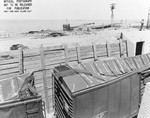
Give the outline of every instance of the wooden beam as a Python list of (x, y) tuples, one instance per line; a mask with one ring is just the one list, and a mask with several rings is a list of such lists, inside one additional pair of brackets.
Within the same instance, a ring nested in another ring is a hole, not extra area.
[(47, 111), (49, 113), (50, 112), (49, 107), (49, 102), (48, 98), (47, 85), (46, 77), (45, 64), (45, 60), (43, 47), (41, 44), (40, 49), (40, 54), (41, 60), (40, 58), (41, 62), (41, 67), (43, 76), (43, 80), (44, 92), (45, 99)]
[(106, 41), (106, 45), (107, 57), (110, 57), (110, 45), (108, 41)]
[(119, 46), (120, 56), (121, 58), (124, 57), (123, 48), (122, 38), (121, 40), (120, 38), (119, 42)]
[(93, 49), (94, 61), (96, 61), (98, 59), (97, 56), (96, 44), (93, 42), (92, 45)]
[(21, 48), (19, 48), (18, 52), (19, 50), (19, 74), (23, 74), (24, 72), (24, 68), (23, 55), (23, 49)]
[(67, 44), (64, 44), (64, 49), (65, 59), (65, 63), (68, 64), (68, 48)]
[(126, 50), (126, 54), (128, 58), (129, 55), (128, 44), (128, 43), (127, 39), (126, 41), (125, 39), (126, 48), (125, 46)]
[(81, 63), (81, 58), (80, 47), (78, 43), (76, 43), (76, 46), (77, 58), (78, 63)]

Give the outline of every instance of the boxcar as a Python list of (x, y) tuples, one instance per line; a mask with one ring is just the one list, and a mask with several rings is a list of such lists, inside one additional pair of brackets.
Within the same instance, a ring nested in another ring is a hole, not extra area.
[[(57, 118), (131, 118), (137, 115), (139, 107), (141, 92), (140, 94), (141, 84), (141, 77), (138, 73), (137, 71), (133, 71), (123, 74), (119, 76), (108, 76), (102, 77), (104, 76), (95, 75), (98, 74), (91, 71), (89, 72), (77, 70), (67, 65), (62, 65), (54, 68), (53, 76), (54, 88), (54, 95), (55, 113)], [(82, 69), (83, 67), (87, 67), (82, 65), (82, 67), (77, 69)]]

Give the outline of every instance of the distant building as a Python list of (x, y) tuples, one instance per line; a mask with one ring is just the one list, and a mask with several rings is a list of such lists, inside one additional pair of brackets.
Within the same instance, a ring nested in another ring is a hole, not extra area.
[(70, 25), (71, 24), (63, 24), (63, 31), (70, 31), (71, 30)]
[(129, 55), (129, 56), (133, 56), (143, 54), (150, 53), (150, 31), (132, 31), (128, 32), (122, 32), (122, 38), (123, 40), (127, 40), (127, 44)]

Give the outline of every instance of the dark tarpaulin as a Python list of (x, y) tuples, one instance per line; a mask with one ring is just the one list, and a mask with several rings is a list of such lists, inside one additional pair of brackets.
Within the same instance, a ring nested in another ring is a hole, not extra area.
[(35, 89), (34, 82), (34, 78), (33, 73), (24, 73), (26, 74), (19, 75), (15, 77), (5, 79), (1, 80), (0, 81), (0, 102), (2, 103), (8, 101), (12, 101), (18, 99), (24, 99), (36, 96), (37, 94), (36, 87)]
[(40, 95), (39, 97), (34, 84), (34, 79), (33, 73), (24, 73), (26, 74), (19, 75), (15, 77), (0, 80), (0, 118), (44, 118), (43, 113), (42, 102), (42, 98)]

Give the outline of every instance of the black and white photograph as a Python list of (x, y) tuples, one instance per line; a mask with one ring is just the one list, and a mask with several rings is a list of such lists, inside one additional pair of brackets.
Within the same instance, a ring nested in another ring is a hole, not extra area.
[(0, 0), (0, 118), (150, 118), (150, 46), (150, 0)]

